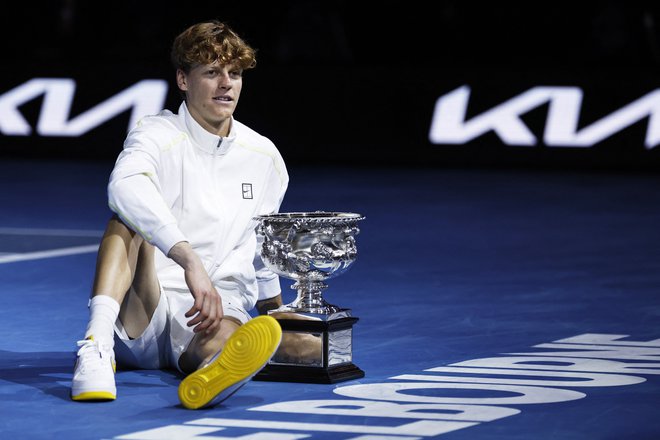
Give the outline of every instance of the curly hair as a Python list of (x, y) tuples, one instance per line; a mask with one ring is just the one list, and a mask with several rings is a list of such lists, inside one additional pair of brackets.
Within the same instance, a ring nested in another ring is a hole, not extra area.
[(171, 53), (171, 61), (176, 69), (180, 69), (187, 73), (194, 67), (198, 65), (211, 64), (216, 61), (223, 65), (236, 62), (240, 68), (244, 70), (252, 68), (256, 65), (256, 51), (241, 38), (226, 24), (216, 20), (194, 24), (175, 37)]

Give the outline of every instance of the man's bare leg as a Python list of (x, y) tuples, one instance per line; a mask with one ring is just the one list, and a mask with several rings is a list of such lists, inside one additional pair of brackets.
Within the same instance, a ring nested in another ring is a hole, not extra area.
[(230, 336), (240, 327), (241, 323), (237, 320), (231, 317), (224, 317), (221, 322), (219, 327), (214, 334), (207, 335), (203, 332), (197, 333), (194, 337), (186, 351), (182, 354), (179, 360), (179, 366), (182, 371), (189, 374), (197, 370), (205, 364), (216, 354), (223, 349)]
[(114, 400), (116, 396), (114, 350), (114, 324), (119, 316), (126, 325), (126, 329), (129, 336), (137, 337), (144, 331), (158, 303), (160, 293), (153, 260), (154, 249), (120, 221), (116, 216), (109, 221), (99, 248), (92, 297), (90, 304), (90, 318), (84, 340), (78, 342), (77, 360), (72, 381), (71, 396), (73, 400), (81, 401), (98, 400)]
[(146, 328), (158, 304), (160, 296), (160, 289), (156, 274), (154, 260), (154, 247), (145, 241), (137, 234), (126, 226), (118, 217), (114, 216), (108, 224), (100, 246), (97, 261), (96, 272), (93, 287), (93, 296), (106, 295), (118, 302), (121, 306), (119, 317), (129, 337), (137, 338)]

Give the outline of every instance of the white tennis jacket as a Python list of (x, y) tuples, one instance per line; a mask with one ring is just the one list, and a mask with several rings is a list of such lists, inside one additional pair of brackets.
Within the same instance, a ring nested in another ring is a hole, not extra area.
[(255, 215), (278, 212), (287, 188), (289, 177), (283, 160), (273, 142), (233, 119), (229, 136), (222, 138), (206, 131), (192, 118), (184, 102), (180, 106), (178, 115), (166, 110), (157, 115), (145, 117), (128, 135), (110, 177), (108, 188), (109, 207), (129, 226), (162, 252), (156, 252), (156, 264), (159, 280), (165, 288), (187, 289), (182, 268), (166, 256), (171, 248), (180, 241), (188, 241), (200, 257), (214, 285), (221, 290), (240, 291), (245, 310), (252, 310), (257, 300), (273, 297), (281, 291), (278, 277), (264, 266), (258, 254)]

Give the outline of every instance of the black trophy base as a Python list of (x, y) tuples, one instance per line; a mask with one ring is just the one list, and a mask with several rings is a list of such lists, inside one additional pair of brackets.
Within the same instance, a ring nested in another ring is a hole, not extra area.
[(365, 376), (365, 372), (353, 364), (346, 364), (328, 368), (308, 367), (281, 365), (266, 365), (258, 374), (253, 377), (253, 380), (260, 381), (290, 382), (305, 383), (331, 384), (361, 378)]
[[(286, 319), (281, 315), (277, 317), (283, 331), (313, 337), (318, 343), (318, 349), (312, 354), (308, 353), (304, 363), (292, 361), (285, 357), (279, 357), (279, 350), (271, 360), (253, 379), (259, 381), (268, 381), (331, 384), (365, 377), (365, 372), (352, 363), (352, 327), (359, 319), (355, 317), (345, 317), (323, 321), (300, 319)], [(287, 352), (283, 342), (279, 349)]]

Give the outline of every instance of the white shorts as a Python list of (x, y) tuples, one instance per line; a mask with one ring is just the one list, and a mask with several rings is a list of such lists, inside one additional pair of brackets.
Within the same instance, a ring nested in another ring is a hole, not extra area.
[[(176, 369), (180, 371), (178, 360), (185, 351), (195, 335), (192, 328), (186, 325), (191, 318), (185, 318), (185, 313), (193, 306), (194, 298), (188, 290), (166, 289), (161, 287), (161, 293), (157, 307), (149, 324), (140, 337), (133, 339), (129, 338), (119, 318), (115, 324), (115, 356), (120, 367), (132, 369)], [(235, 297), (234, 292), (221, 292), (224, 315), (234, 318), (245, 324), (251, 317), (243, 308), (240, 299)]]

